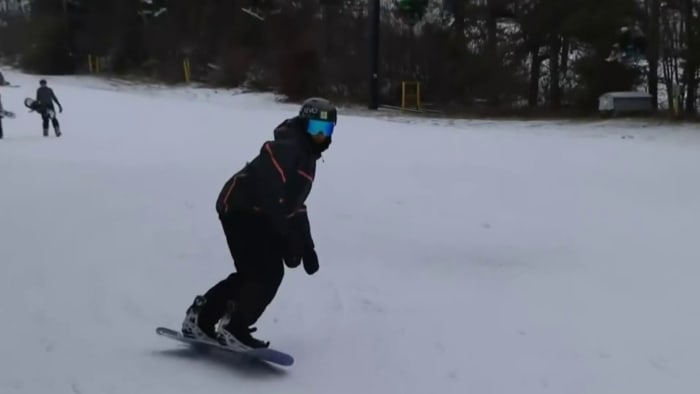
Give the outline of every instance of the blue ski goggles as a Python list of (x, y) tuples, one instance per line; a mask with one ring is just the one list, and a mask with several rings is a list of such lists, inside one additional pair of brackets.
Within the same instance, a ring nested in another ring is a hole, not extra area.
[(307, 132), (312, 135), (322, 134), (327, 137), (331, 137), (334, 131), (335, 123), (330, 121), (309, 119), (307, 127)]

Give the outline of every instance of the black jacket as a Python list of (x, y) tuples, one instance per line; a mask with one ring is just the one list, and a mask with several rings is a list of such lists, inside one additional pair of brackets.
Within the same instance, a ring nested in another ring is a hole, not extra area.
[(274, 140), (264, 142), (258, 155), (242, 169), (232, 176), (224, 185), (216, 201), (216, 209), (221, 218), (240, 212), (256, 212), (266, 216), (277, 234), (285, 238), (289, 235), (290, 227), (294, 227), (294, 232), (308, 232), (308, 219), (305, 202), (311, 190), (315, 174), (316, 162), (320, 155), (315, 149), (309, 135), (305, 133), (303, 119), (293, 118), (285, 121), (274, 130)]
[(36, 101), (40, 103), (43, 108), (53, 108), (54, 100), (60, 108), (61, 105), (54, 93), (54, 92), (50, 87), (46, 86), (42, 86), (37, 89), (36, 96)]

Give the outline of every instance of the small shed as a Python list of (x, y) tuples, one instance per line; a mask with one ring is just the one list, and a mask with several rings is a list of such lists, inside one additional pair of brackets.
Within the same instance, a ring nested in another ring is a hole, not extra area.
[(651, 113), (653, 109), (652, 97), (649, 93), (632, 91), (623, 91), (619, 92), (609, 92), (602, 94), (599, 98), (599, 111), (603, 113), (611, 114)]

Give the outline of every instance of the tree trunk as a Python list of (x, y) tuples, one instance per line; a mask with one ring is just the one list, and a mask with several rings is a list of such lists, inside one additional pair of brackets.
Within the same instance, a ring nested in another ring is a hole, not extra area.
[(694, 52), (695, 46), (695, 24), (693, 18), (693, 0), (684, 0), (684, 11), (683, 9), (686, 27), (686, 46), (688, 49), (686, 52), (686, 65), (684, 68), (684, 81), (686, 89), (686, 95), (685, 112), (689, 115), (695, 115), (696, 111), (696, 102), (697, 80), (696, 76), (697, 68), (696, 56)]
[[(560, 77), (566, 78), (569, 68), (569, 53), (571, 44), (569, 38), (563, 36), (562, 42), (560, 65)], [(561, 90), (561, 84), (560, 86), (559, 101), (558, 105), (561, 106), (561, 101), (562, 97)]]
[(550, 72), (549, 95), (549, 104), (551, 109), (556, 110), (560, 108), (561, 101), (560, 78), (560, 58), (562, 43), (561, 37), (555, 34), (551, 37), (549, 46), (550, 54), (549, 58), (550, 62)]
[(647, 11), (649, 15), (648, 32), (648, 46), (647, 61), (649, 65), (647, 77), (649, 94), (652, 96), (652, 103), (654, 110), (658, 109), (658, 95), (659, 73), (658, 67), (659, 65), (660, 26), (660, 0), (648, 0), (649, 3)]
[(530, 50), (530, 56), (531, 60), (530, 69), (530, 76), (528, 94), (528, 106), (535, 109), (538, 105), (539, 93), (539, 86), (541, 75), (542, 58), (539, 53), (540, 47), (538, 44), (534, 44)]
[[(489, 12), (487, 18), (487, 42), (486, 44), (487, 58), (491, 67), (490, 79), (491, 83), (488, 93), (488, 101), (490, 106), (497, 107), (500, 103), (500, 95), (502, 88), (502, 84), (498, 82), (501, 80), (501, 67), (502, 59), (499, 58), (498, 53), (498, 42), (497, 31), (498, 33), (497, 18), (493, 13)], [(495, 0), (491, 0), (490, 4), (494, 4)]]

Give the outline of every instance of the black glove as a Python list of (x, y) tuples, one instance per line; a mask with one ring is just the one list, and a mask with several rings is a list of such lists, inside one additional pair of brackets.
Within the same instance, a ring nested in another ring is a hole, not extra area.
[(284, 262), (287, 267), (292, 268), (298, 267), (303, 260), (304, 269), (309, 275), (313, 275), (319, 268), (319, 263), (317, 254), (312, 246), (307, 243), (304, 243), (303, 240), (296, 237), (290, 237), (290, 241), (288, 241), (284, 256)]
[(309, 249), (304, 253), (303, 260), (303, 265), (304, 269), (308, 275), (312, 275), (318, 271), (319, 267), (319, 263), (317, 254), (314, 249)]
[(296, 267), (303, 261), (304, 268), (308, 275), (313, 275), (319, 268), (318, 256), (315, 251), (315, 246), (311, 236), (310, 227), (307, 214), (304, 210), (294, 215), (290, 220), (290, 230), (288, 238), (288, 247), (285, 259), (287, 266), (291, 268)]
[(283, 241), (283, 257), (285, 265), (290, 268), (295, 268), (299, 266), (302, 260), (305, 251), (303, 239), (295, 235), (290, 234), (287, 239)]
[(296, 268), (300, 264), (302, 260), (301, 257), (295, 256), (287, 256), (283, 258), (285, 265), (290, 268)]

